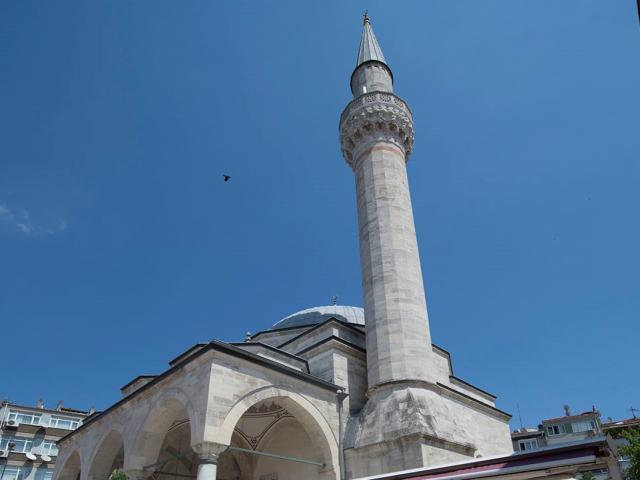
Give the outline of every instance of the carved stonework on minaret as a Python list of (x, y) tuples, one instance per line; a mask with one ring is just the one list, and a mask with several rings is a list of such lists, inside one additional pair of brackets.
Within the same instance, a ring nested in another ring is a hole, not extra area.
[(343, 155), (347, 161), (353, 168), (354, 153), (358, 154), (373, 142), (390, 142), (401, 148), (406, 159), (410, 154), (413, 146), (414, 136), (413, 121), (411, 111), (402, 99), (390, 93), (374, 92), (359, 96), (348, 105), (341, 116), (340, 123), (340, 137)]

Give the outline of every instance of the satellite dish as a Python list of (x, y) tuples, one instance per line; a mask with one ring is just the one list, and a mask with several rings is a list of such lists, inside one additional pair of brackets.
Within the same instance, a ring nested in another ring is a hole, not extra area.
[(32, 453), (27, 451), (26, 456), (29, 460), (36, 460), (37, 457)]
[(43, 454), (42, 456), (41, 454), (41, 459), (45, 462), (50, 462), (52, 460), (50, 456), (45, 454)]

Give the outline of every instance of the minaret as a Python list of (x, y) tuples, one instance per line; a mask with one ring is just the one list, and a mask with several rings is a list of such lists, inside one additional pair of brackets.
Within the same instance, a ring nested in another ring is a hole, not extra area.
[(363, 30), (355, 69), (351, 77), (351, 88), (354, 100), (347, 105), (340, 118), (340, 137), (343, 155), (355, 173), (362, 283), (366, 324), (367, 367), (369, 393), (382, 385), (401, 382), (433, 380), (431, 360), (432, 351), (424, 289), (407, 175), (406, 163), (413, 147), (414, 133), (412, 114), (406, 103), (393, 93), (393, 76), (374, 34), (368, 17), (365, 13)]
[(355, 69), (351, 77), (351, 90), (354, 97), (340, 117), (340, 139), (344, 157), (355, 173), (362, 283), (364, 297), (366, 334), (367, 402), (359, 413), (349, 418), (344, 446), (347, 477), (354, 478), (505, 453), (512, 450), (508, 422), (511, 416), (495, 408), (495, 397), (453, 376), (450, 356), (444, 350), (434, 348), (431, 342), (425, 296), (406, 169), (406, 163), (413, 147), (414, 133), (412, 114), (406, 103), (393, 93), (393, 76), (373, 32), (369, 19), (366, 15)]

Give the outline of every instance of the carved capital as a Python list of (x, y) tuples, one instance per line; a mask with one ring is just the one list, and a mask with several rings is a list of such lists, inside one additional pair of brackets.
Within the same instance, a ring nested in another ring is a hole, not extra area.
[(217, 464), (218, 458), (220, 454), (224, 452), (227, 448), (227, 446), (212, 442), (203, 442), (196, 444), (192, 445), (192, 448), (196, 454), (198, 458), (199, 463), (202, 464), (210, 463), (211, 464)]
[(360, 153), (376, 142), (385, 142), (395, 144), (403, 153), (407, 160), (412, 150), (414, 139), (414, 129), (411, 111), (404, 101), (391, 93), (379, 92), (373, 92), (360, 96), (348, 104), (341, 116), (339, 130), (343, 155), (348, 164), (353, 168)]

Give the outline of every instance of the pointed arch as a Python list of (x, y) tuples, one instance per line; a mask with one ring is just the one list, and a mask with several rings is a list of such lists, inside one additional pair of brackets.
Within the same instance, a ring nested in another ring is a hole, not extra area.
[[(126, 456), (126, 469), (140, 469), (155, 462), (159, 454), (166, 434), (174, 423), (183, 420), (188, 420), (193, 427), (195, 414), (193, 405), (186, 393), (179, 389), (173, 388), (164, 392), (156, 401), (139, 428), (134, 437), (135, 439), (131, 447), (131, 451)], [(191, 442), (195, 443), (195, 428), (191, 428)]]
[(291, 390), (287, 387), (274, 385), (261, 388), (248, 393), (238, 400), (234, 406), (228, 412), (220, 428), (211, 433), (213, 437), (212, 441), (225, 445), (229, 445), (236, 425), (244, 413), (252, 406), (264, 401), (271, 400), (284, 408), (295, 417), (309, 437), (316, 442), (326, 470), (339, 471), (339, 458), (337, 438), (325, 417), (313, 403), (302, 395)]
[(107, 432), (97, 444), (97, 448), (94, 451), (88, 464), (88, 480), (107, 480), (109, 476), (114, 469), (122, 469), (124, 465), (125, 445), (121, 427), (116, 426)]
[(61, 468), (59, 468), (56, 480), (78, 480), (81, 475), (81, 458), (77, 450), (73, 450), (67, 457), (62, 464)]

